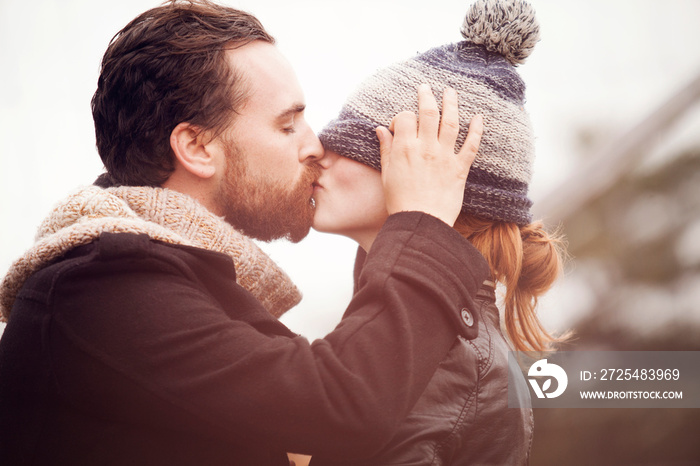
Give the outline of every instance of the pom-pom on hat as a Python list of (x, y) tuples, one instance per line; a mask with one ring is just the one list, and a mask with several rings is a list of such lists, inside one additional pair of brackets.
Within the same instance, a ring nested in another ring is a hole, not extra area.
[(377, 126), (388, 126), (395, 115), (404, 110), (417, 111), (417, 87), (424, 82), (432, 86), (440, 106), (445, 86), (457, 89), (459, 97), (460, 131), (457, 143), (459, 149), (465, 140), (470, 119), (476, 114), (484, 115), (484, 132), (478, 153), (467, 180), (462, 211), (482, 217), (525, 225), (531, 222), (530, 207), (532, 203), (527, 195), (534, 159), (534, 139), (528, 115), (523, 108), (525, 85), (514, 68), (528, 57), (539, 38), (539, 26), (530, 3), (520, 0), (477, 0), (468, 11), (461, 29), (464, 41), (435, 48), (379, 71), (366, 80), (346, 101), (337, 117), (322, 130), (319, 136), (325, 148), (380, 170), (379, 143), (374, 132)]

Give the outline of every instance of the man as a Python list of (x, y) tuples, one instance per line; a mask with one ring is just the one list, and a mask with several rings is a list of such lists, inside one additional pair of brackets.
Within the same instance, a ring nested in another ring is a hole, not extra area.
[(441, 125), (435, 101), (422, 104), (418, 134), (413, 113), (396, 117), (393, 137), (382, 129), (389, 218), (367, 258), (357, 294), (336, 331), (312, 344), (291, 332), (275, 318), (299, 301), (298, 292), (283, 273), (244, 234), (265, 240), (285, 236), (296, 242), (307, 234), (312, 219), (315, 164), (324, 151), (304, 120), (304, 99), (294, 74), (258, 21), (246, 13), (205, 2), (171, 2), (140, 15), (115, 36), (105, 54), (93, 106), (98, 150), (107, 170), (97, 186), (81, 189), (57, 206), (40, 227), (35, 246), (12, 266), (0, 288), (0, 307), (8, 323), (0, 344), (0, 464), (287, 465), (286, 451), (349, 458), (379, 448), (410, 409), (455, 338), (475, 338), (475, 325), (464, 325), (459, 317), (486, 276), (488, 268), (479, 253), (449, 227), (459, 212), (465, 179), (478, 142), (478, 134), (470, 136), (459, 154), (454, 155), (456, 102), (446, 97)]

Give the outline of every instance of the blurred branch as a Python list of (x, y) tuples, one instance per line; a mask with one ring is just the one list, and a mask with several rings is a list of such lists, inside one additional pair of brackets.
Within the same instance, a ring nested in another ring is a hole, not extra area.
[(646, 155), (647, 149), (651, 144), (654, 137), (667, 128), (690, 108), (700, 99), (700, 74), (698, 76), (637, 124), (627, 131), (622, 133), (590, 158), (586, 164), (558, 186), (535, 202), (533, 208), (534, 218), (544, 218), (547, 223), (554, 224), (560, 223), (586, 205), (589, 201), (598, 197), (608, 189)]

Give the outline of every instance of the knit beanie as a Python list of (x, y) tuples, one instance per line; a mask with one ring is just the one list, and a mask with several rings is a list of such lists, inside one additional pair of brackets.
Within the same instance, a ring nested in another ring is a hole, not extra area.
[(529, 55), (539, 38), (539, 27), (532, 7), (523, 0), (477, 0), (468, 11), (461, 28), (464, 41), (438, 47), (378, 71), (353, 92), (343, 106), (338, 116), (323, 129), (319, 136), (325, 148), (380, 170), (379, 144), (375, 131), (376, 126), (388, 126), (395, 115), (404, 110), (412, 110), (418, 113), (417, 87), (424, 82), (431, 86), (440, 107), (444, 89), (449, 86), (457, 90), (459, 97), (460, 130), (457, 142), (458, 150), (466, 138), (469, 121), (476, 113), (484, 116), (484, 132), (476, 158), (470, 170), (465, 189), (462, 212), (491, 219), (527, 225), (532, 219), (529, 209), (532, 203), (527, 194), (534, 161), (534, 139), (529, 118), (523, 107), (525, 86), (516, 69)]

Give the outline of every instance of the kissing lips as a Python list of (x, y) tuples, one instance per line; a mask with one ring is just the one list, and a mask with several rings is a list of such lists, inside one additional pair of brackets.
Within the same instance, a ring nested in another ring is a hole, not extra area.
[(314, 197), (316, 193), (321, 187), (321, 185), (316, 181), (314, 182), (313, 182), (311, 186), (312, 188), (312, 192), (310, 200), (311, 207), (315, 209), (316, 205), (316, 201)]

